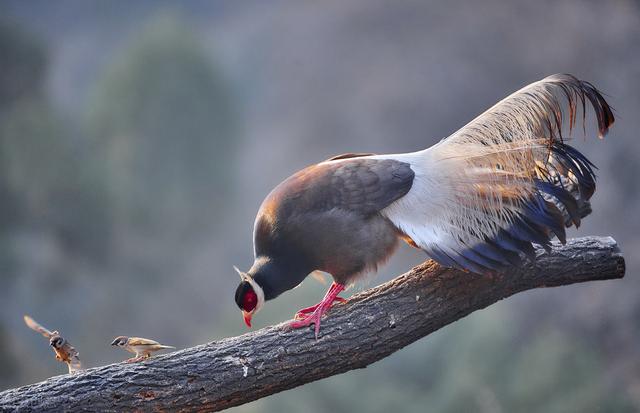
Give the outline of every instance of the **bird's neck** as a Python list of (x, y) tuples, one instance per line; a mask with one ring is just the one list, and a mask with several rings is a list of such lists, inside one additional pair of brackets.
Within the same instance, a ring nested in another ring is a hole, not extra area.
[(300, 284), (304, 279), (313, 269), (309, 269), (304, 263), (294, 259), (287, 259), (280, 257), (263, 257), (257, 257), (248, 273), (261, 288), (263, 289), (265, 300), (269, 300), (275, 298), (284, 292), (293, 288)]

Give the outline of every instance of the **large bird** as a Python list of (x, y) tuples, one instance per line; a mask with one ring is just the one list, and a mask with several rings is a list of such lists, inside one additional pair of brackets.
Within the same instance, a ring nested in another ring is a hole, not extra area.
[(254, 263), (246, 273), (237, 270), (242, 279), (234, 297), (248, 325), (264, 303), (295, 287), (311, 272), (318, 270), (332, 274), (334, 281), (320, 304), (299, 311), (290, 326), (297, 328), (314, 324), (317, 339), (322, 315), (340, 298), (338, 294), (368, 271), (373, 271), (393, 253), (401, 239), (420, 249), (441, 265), (479, 274), (501, 273), (511, 266), (519, 266), (524, 256), (535, 259), (532, 242), (549, 249), (552, 236), (566, 242), (565, 226), (579, 226), (582, 218), (591, 212), (589, 201), (595, 190), (594, 165), (578, 151), (565, 143), (580, 113), (584, 127), (588, 103), (594, 109), (600, 139), (615, 120), (611, 109), (599, 91), (591, 84), (567, 74), (558, 74), (531, 84), (505, 98), (456, 132), (433, 146), (419, 152), (383, 155), (351, 153), (337, 156), (299, 171), (278, 185), (264, 200), (257, 215), (254, 230)]

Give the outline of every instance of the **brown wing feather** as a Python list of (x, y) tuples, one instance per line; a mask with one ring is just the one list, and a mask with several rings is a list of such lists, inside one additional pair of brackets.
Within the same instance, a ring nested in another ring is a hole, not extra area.
[(137, 337), (130, 337), (128, 341), (128, 345), (135, 346), (147, 346), (162, 345), (156, 341), (149, 339)]
[(48, 339), (49, 339), (55, 334), (57, 334), (57, 332), (53, 332), (47, 329), (35, 321), (34, 319), (27, 315), (24, 315), (24, 320), (26, 325), (33, 330), (41, 334)]
[(72, 346), (68, 342), (62, 347), (66, 352), (68, 356), (66, 361), (68, 365), (69, 370), (70, 374), (83, 369), (82, 364), (79, 357), (79, 352)]

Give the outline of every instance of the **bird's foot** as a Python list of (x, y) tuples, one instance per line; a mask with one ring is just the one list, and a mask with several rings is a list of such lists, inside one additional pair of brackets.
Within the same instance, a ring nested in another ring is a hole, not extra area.
[(343, 302), (347, 300), (337, 296), (339, 293), (344, 290), (344, 286), (334, 282), (321, 302), (314, 306), (303, 309), (296, 313), (294, 321), (290, 323), (290, 328), (299, 328), (306, 327), (312, 324), (315, 324), (315, 337), (317, 340), (320, 329), (321, 319), (324, 313), (329, 310), (335, 301)]
[(138, 362), (144, 360), (144, 357), (140, 356), (141, 357), (135, 357), (125, 360), (125, 363), (131, 363)]
[(317, 341), (319, 333), (320, 328), (321, 318), (324, 313), (328, 309), (323, 306), (318, 306), (311, 314), (305, 315), (299, 318), (297, 316), (294, 321), (290, 323), (290, 328), (301, 328), (306, 327), (312, 324), (316, 325), (315, 326), (315, 337)]
[[(317, 309), (320, 304), (319, 302), (318, 304), (300, 310), (295, 314), (294, 319), (297, 320), (305, 318), (305, 315), (312, 313)], [(336, 302), (345, 303), (347, 300), (341, 297), (337, 296), (336, 295), (334, 302), (332, 305)]]

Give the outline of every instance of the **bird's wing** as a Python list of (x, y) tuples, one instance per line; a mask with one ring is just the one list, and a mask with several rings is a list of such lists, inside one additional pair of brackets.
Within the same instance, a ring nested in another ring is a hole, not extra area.
[(83, 369), (82, 364), (79, 357), (79, 352), (70, 344), (67, 341), (63, 346), (63, 350), (67, 356), (65, 361), (68, 365), (69, 373), (74, 373), (78, 371)]
[(294, 214), (340, 210), (367, 216), (380, 212), (384, 208), (408, 192), (413, 182), (414, 174), (409, 164), (391, 159), (380, 159), (367, 155), (345, 154), (306, 168), (289, 177), (275, 188), (266, 198), (260, 208), (254, 230), (254, 244), (256, 248), (256, 254), (260, 254), (261, 239), (270, 239), (274, 232), (273, 227), (277, 222), (285, 222)]
[(414, 173), (409, 164), (391, 159), (374, 159), (367, 156), (353, 158), (346, 158), (318, 164), (327, 168), (327, 174), (324, 181), (330, 185), (322, 185), (320, 190), (315, 194), (319, 196), (316, 204), (325, 209), (337, 208), (360, 213), (366, 215), (377, 213), (407, 193), (411, 188), (414, 177)]
[(130, 337), (128, 341), (128, 345), (133, 346), (146, 346), (161, 345), (158, 342), (153, 340), (144, 338), (136, 337)]
[(54, 334), (55, 333), (47, 329), (35, 321), (34, 319), (27, 315), (24, 315), (24, 320), (27, 326), (33, 330), (41, 334), (48, 339), (50, 339)]
[(521, 89), (495, 105), (449, 137), (427, 150), (396, 158), (410, 163), (416, 172), (414, 189), (382, 212), (432, 257), (441, 264), (480, 273), (490, 272), (520, 261), (519, 252), (533, 254), (532, 242), (548, 248), (553, 234), (565, 242), (565, 224), (579, 226), (581, 218), (590, 212), (588, 201), (595, 189), (595, 177), (592, 163), (579, 152), (564, 142), (563, 135), (570, 134), (576, 122), (576, 113), (582, 112), (584, 124), (587, 101), (594, 108), (599, 136), (603, 137), (614, 120), (610, 107), (595, 87), (570, 75), (554, 75)]

